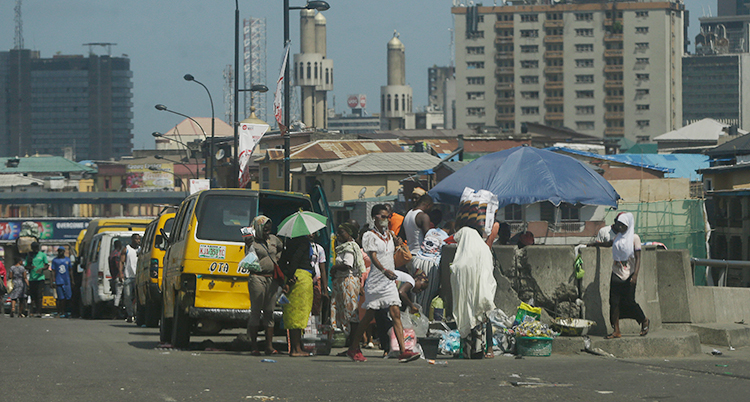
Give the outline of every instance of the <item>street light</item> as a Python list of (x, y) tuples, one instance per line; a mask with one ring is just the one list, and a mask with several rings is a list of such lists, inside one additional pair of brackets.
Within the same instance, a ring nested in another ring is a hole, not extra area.
[(172, 163), (181, 165), (185, 167), (188, 171), (190, 173), (191, 177), (198, 178), (197, 165), (196, 167), (196, 171), (195, 173), (191, 170), (189, 166), (184, 163), (170, 159), (164, 157), (160, 155), (154, 155), (154, 158), (158, 160), (165, 160)]
[(213, 179), (214, 175), (214, 164), (213, 160), (214, 148), (215, 126), (215, 115), (214, 106), (210, 92), (206, 86), (202, 83), (194, 78), (194, 76), (190, 74), (185, 74), (183, 78), (187, 81), (191, 81), (196, 83), (202, 86), (206, 91), (209, 97), (211, 108), (211, 141), (209, 145), (209, 156), (206, 160), (207, 167), (206, 174), (206, 178), (210, 178)]
[[(170, 141), (176, 142), (182, 145), (187, 149), (189, 148), (185, 143), (176, 139), (168, 137), (161, 133), (157, 132), (153, 132), (152, 135), (155, 138), (162, 138), (166, 139)], [(180, 162), (178, 162), (167, 159), (159, 155), (153, 156), (157, 159), (164, 159), (174, 163), (183, 164)], [(193, 159), (195, 159), (196, 163), (196, 169), (195, 178), (198, 179), (198, 173), (197, 171), (199, 163), (197, 157)], [(192, 176), (192, 172), (186, 165), (182, 164), (190, 171)], [(188, 154), (188, 163), (190, 158)]]
[[(200, 129), (204, 137), (204, 140), (207, 140), (207, 136), (205, 131), (201, 125), (193, 118), (187, 115), (168, 109), (165, 105), (161, 104), (156, 104), (155, 108), (160, 111), (164, 111), (178, 115), (186, 118), (190, 120), (196, 124)], [(169, 140), (177, 142), (185, 146), (186, 150), (186, 154), (189, 148), (186, 144), (180, 141), (160, 135)], [(153, 137), (157, 137), (157, 136), (152, 133)], [(196, 159), (196, 164), (198, 163), (197, 156)], [(212, 120), (212, 126), (213, 124), (213, 118)], [(188, 154), (188, 160), (190, 157)]]
[[(284, 77), (284, 85), (283, 89), (284, 93), (284, 125), (286, 128), (286, 132), (284, 136), (284, 190), (289, 192), (290, 188), (290, 105), (289, 68), (290, 64), (288, 56), (286, 59)], [(308, 1), (304, 7), (289, 7), (289, 0), (284, 0), (283, 4), (284, 10), (284, 47), (289, 41), (289, 11), (307, 9), (322, 11), (328, 10), (331, 6), (325, 1)]]
[(185, 188), (184, 182), (181, 177), (180, 177), (173, 172), (170, 171), (165, 169), (161, 169), (154, 166), (149, 166), (149, 170), (156, 172), (170, 173), (173, 177), (179, 180), (180, 186), (180, 190), (185, 189), (184, 191), (188, 191)]

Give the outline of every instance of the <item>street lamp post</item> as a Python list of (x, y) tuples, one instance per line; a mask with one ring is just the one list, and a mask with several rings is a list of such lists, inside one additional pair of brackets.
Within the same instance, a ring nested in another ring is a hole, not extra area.
[(195, 79), (193, 75), (189, 74), (185, 74), (183, 78), (187, 81), (191, 81), (196, 83), (202, 86), (206, 91), (209, 97), (210, 104), (211, 108), (211, 141), (209, 144), (209, 155), (206, 159), (206, 170), (205, 179), (210, 177), (212, 181), (214, 177), (214, 164), (213, 159), (214, 149), (215, 127), (215, 114), (214, 105), (211, 94), (207, 87), (201, 82)]
[[(155, 108), (160, 111), (164, 111), (178, 115), (186, 118), (190, 120), (196, 124), (200, 129), (204, 137), (204, 140), (207, 140), (207, 136), (205, 131), (201, 125), (193, 118), (187, 115), (168, 109), (165, 105), (161, 104), (156, 104)], [(186, 148), (186, 152), (189, 151), (189, 147), (184, 143), (175, 139), (169, 138), (160, 133), (156, 132), (151, 134), (152, 136), (165, 138), (172, 141), (182, 144)], [(198, 160), (196, 156), (196, 164), (198, 164)], [(213, 124), (213, 117), (212, 119), (212, 126)], [(190, 157), (188, 153), (188, 160)], [(158, 133), (160, 135), (154, 135)]]
[[(167, 137), (163, 134), (158, 132), (153, 132), (152, 135), (155, 138), (164, 138), (170, 141), (176, 142), (182, 145), (187, 149), (189, 147), (185, 143), (176, 139)], [(178, 162), (167, 159), (159, 155), (153, 156), (157, 159), (164, 159), (174, 163), (182, 164), (181, 162)], [(199, 163), (197, 158), (194, 158), (196, 162), (196, 167), (195, 178), (198, 179), (198, 167)], [(193, 176), (193, 172), (187, 166), (183, 164), (190, 172)], [(190, 158), (188, 156), (188, 163)]]
[[(288, 56), (284, 68), (284, 84), (283, 88), (284, 98), (284, 110), (283, 123), (286, 128), (286, 132), (284, 135), (284, 191), (290, 191), (290, 103), (289, 68), (290, 64)], [(312, 9), (320, 11), (328, 10), (331, 6), (325, 1), (308, 1), (304, 7), (289, 7), (289, 0), (284, 0), (283, 4), (284, 10), (284, 47), (289, 41), (289, 11), (293, 10)]]
[(196, 167), (196, 171), (195, 173), (191, 170), (189, 166), (184, 163), (170, 159), (164, 157), (160, 155), (154, 155), (154, 158), (158, 160), (165, 160), (174, 164), (178, 164), (183, 166), (187, 169), (191, 176), (197, 179), (198, 178), (197, 165)]

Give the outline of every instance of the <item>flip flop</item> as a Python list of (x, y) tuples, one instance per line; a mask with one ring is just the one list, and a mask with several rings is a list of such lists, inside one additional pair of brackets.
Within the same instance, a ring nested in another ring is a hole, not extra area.
[(275, 349), (268, 351), (268, 350), (264, 353), (268, 356), (279, 354), (280, 353), (276, 350)]
[(647, 319), (646, 321), (647, 325), (642, 327), (642, 329), (640, 333), (640, 336), (646, 336), (648, 333), (649, 332), (650, 320)]
[(616, 335), (613, 333), (604, 337), (604, 339), (616, 339), (621, 338), (621, 335)]

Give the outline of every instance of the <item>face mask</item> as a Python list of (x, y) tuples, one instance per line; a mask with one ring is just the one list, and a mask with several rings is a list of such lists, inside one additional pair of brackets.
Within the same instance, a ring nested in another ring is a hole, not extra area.
[(388, 220), (386, 219), (381, 219), (377, 221), (379, 226), (380, 227), (384, 228), (388, 226)]

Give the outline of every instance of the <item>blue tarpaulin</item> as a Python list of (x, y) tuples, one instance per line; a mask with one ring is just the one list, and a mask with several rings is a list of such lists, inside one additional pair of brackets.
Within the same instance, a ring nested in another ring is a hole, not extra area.
[(549, 151), (527, 146), (522, 146), (486, 155), (472, 162), (444, 179), (428, 192), (436, 202), (458, 205), (465, 186), (476, 190), (485, 189), (497, 195), (500, 207), (511, 204), (523, 205), (547, 200), (557, 206), (563, 202), (573, 204), (617, 206), (617, 201), (620, 197), (614, 189), (602, 176), (574, 158)]

